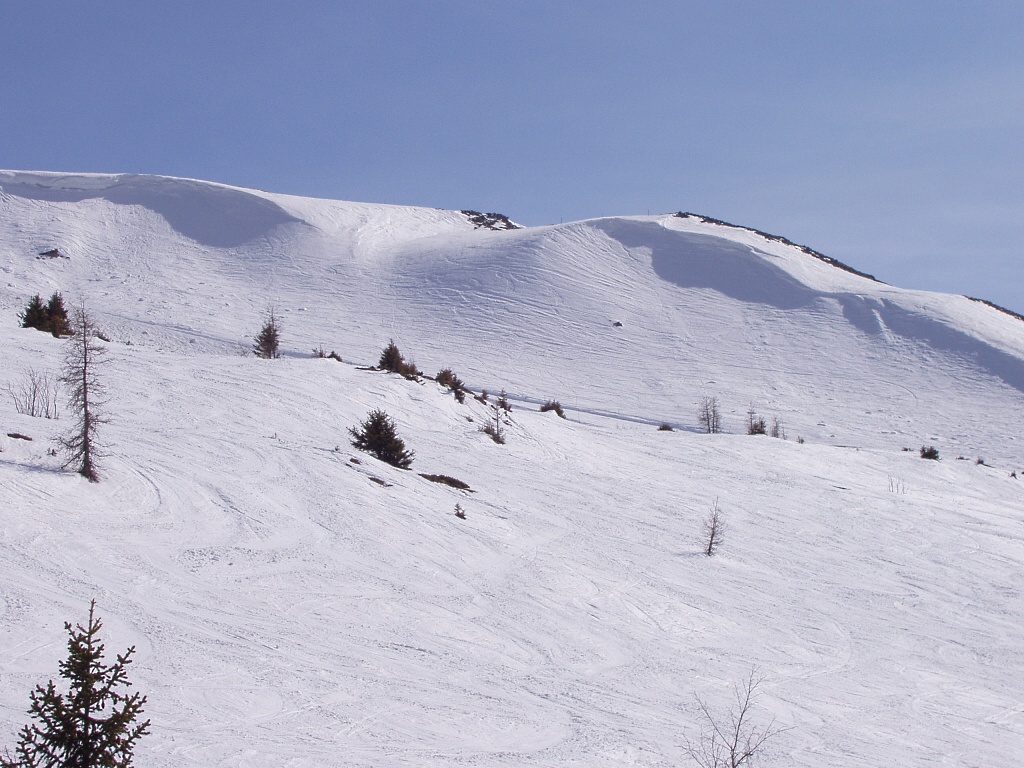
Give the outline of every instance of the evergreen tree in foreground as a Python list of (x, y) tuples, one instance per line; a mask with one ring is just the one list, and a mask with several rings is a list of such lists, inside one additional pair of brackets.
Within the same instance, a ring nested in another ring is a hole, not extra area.
[(410, 468), (415, 453), (405, 448), (404, 441), (398, 437), (396, 427), (392, 418), (382, 410), (377, 409), (372, 411), (358, 429), (352, 427), (349, 431), (353, 438), (352, 445), (357, 448), (368, 452), (385, 462), (403, 469)]
[(1, 768), (127, 768), (131, 766), (135, 742), (149, 731), (150, 721), (135, 723), (147, 699), (137, 692), (130, 695), (124, 690), (131, 686), (125, 673), (135, 648), (131, 647), (110, 666), (103, 663), (104, 646), (97, 635), (103, 624), (94, 614), (95, 601), (91, 601), (88, 626), (65, 624), (68, 635), (68, 659), (60, 663), (60, 676), (69, 681), (70, 689), (67, 694), (58, 693), (52, 680), (44, 687), (40, 685), (31, 694), (30, 716), (37, 722), (23, 726), (13, 758), (8, 751), (0, 759)]

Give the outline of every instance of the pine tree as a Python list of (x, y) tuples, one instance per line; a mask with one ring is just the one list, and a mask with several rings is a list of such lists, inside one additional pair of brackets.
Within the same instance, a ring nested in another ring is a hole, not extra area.
[(353, 438), (352, 445), (357, 448), (368, 452), (385, 462), (403, 469), (410, 468), (415, 453), (405, 448), (404, 441), (398, 437), (394, 421), (383, 410), (377, 409), (370, 412), (366, 421), (362, 422), (358, 429), (352, 427), (349, 431)]
[(270, 308), (267, 318), (260, 332), (254, 339), (253, 351), (256, 356), (266, 359), (275, 359), (280, 357), (279, 349), (280, 329), (273, 308)]
[(52, 680), (44, 687), (40, 685), (31, 694), (30, 716), (37, 722), (23, 726), (13, 758), (8, 751), (0, 759), (0, 768), (127, 768), (131, 766), (135, 742), (149, 731), (150, 721), (136, 722), (147, 699), (138, 692), (128, 695), (127, 667), (135, 650), (132, 646), (110, 666), (103, 663), (104, 646), (98, 635), (103, 623), (95, 615), (95, 601), (91, 601), (87, 627), (65, 623), (68, 634), (68, 659), (59, 663), (60, 675), (68, 681), (70, 689), (67, 694), (58, 693)]
[(42, 303), (41, 296), (37, 293), (29, 302), (24, 311), (20, 317), (23, 328), (28, 328), (43, 329), (46, 322), (46, 309)]
[(379, 370), (402, 373), (406, 365), (399, 349), (392, 339), (382, 353), (378, 365)]
[(48, 331), (55, 337), (60, 337), (69, 335), (72, 331), (67, 310), (66, 310), (62, 296), (59, 291), (55, 291), (51, 296), (47, 304), (45, 311), (45, 323), (42, 329)]
[(107, 421), (100, 413), (102, 389), (97, 377), (97, 370), (105, 361), (106, 350), (96, 342), (97, 327), (83, 305), (75, 311), (74, 334), (65, 343), (67, 347), (60, 382), (65, 385), (69, 394), (70, 408), (77, 418), (70, 432), (60, 438), (60, 444), (66, 454), (65, 468), (74, 466), (79, 474), (93, 482), (98, 482), (95, 460), (97, 455), (97, 427)]

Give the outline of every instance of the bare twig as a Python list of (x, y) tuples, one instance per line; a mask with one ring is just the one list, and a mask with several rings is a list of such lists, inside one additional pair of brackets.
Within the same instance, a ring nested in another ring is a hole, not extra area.
[(58, 418), (57, 388), (55, 381), (51, 380), (48, 374), (39, 372), (31, 368), (26, 373), (25, 377), (16, 387), (8, 383), (7, 390), (14, 401), (17, 412), (34, 417), (44, 417), (50, 419)]
[(717, 498), (716, 498), (703, 524), (703, 530), (706, 542), (704, 552), (709, 557), (714, 555), (719, 547), (724, 541), (724, 534), (726, 528)]
[(754, 724), (752, 717), (752, 710), (763, 678), (754, 669), (743, 684), (736, 686), (734, 690), (736, 700), (733, 708), (726, 717), (715, 716), (705, 701), (697, 696), (698, 705), (703, 721), (700, 737), (695, 744), (687, 740), (687, 753), (702, 768), (737, 768), (751, 764), (763, 750), (767, 742), (787, 729), (776, 727), (774, 718), (765, 726)]

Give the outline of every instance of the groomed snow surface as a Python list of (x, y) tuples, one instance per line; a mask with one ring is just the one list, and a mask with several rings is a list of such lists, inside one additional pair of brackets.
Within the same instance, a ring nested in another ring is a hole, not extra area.
[[(785, 766), (1011, 766), (1024, 745), (1024, 476), (1016, 427), (1024, 416), (1024, 322), (962, 297), (908, 291), (872, 282), (750, 232), (670, 216), (619, 218), (502, 232), (478, 230), (459, 212), (302, 199), (175, 179), (0, 172), (0, 386), (22, 382), (29, 368), (56, 375), (63, 343), (17, 323), (29, 296), (61, 289), (70, 305), (83, 299), (109, 337), (101, 483), (63, 472), (48, 449), (71, 422), (25, 416), (0, 392), (0, 744), (14, 745), (33, 686), (54, 677), (66, 653), (64, 621), (83, 621), (95, 597), (109, 654), (137, 646), (130, 679), (146, 694), (153, 732), (139, 743), (136, 766), (674, 766), (690, 764), (685, 742), (700, 740), (699, 697), (724, 718), (752, 669), (764, 679), (753, 719), (785, 729), (770, 742), (763, 764)], [(390, 338), (429, 375), (448, 365), (475, 387), (515, 396), (505, 446), (479, 432), (489, 408), (469, 398), (463, 406), (434, 383), (366, 370)], [(411, 472), (395, 469), (351, 448), (347, 431), (376, 407), (388, 411), (415, 457)], [(244, 355), (271, 304), (282, 321), (284, 357), (267, 361)], [(698, 434), (695, 407), (702, 393), (720, 397), (727, 435)], [(717, 499), (728, 529), (717, 556), (703, 556), (702, 522)], [(783, 421), (789, 440), (742, 435), (748, 407)], [(426, 480), (419, 473), (450, 475), (471, 485), (466, 492)], [(548, 397), (562, 400), (569, 419), (536, 410)], [(309, 357), (319, 343), (347, 362)], [(921, 445), (937, 445), (941, 461), (919, 459)], [(36, 258), (53, 247), (68, 258)]]

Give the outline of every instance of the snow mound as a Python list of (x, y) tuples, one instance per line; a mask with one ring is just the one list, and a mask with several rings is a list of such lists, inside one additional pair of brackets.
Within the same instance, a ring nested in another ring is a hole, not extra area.
[(139, 205), (161, 215), (175, 231), (203, 246), (221, 248), (237, 247), (269, 235), (279, 226), (300, 221), (269, 200), (241, 189), (204, 182), (162, 177), (123, 174), (107, 176), (71, 176), (56, 174), (1, 172), (0, 189), (3, 193), (37, 201), (75, 203), (93, 199), (102, 199), (118, 205)]

